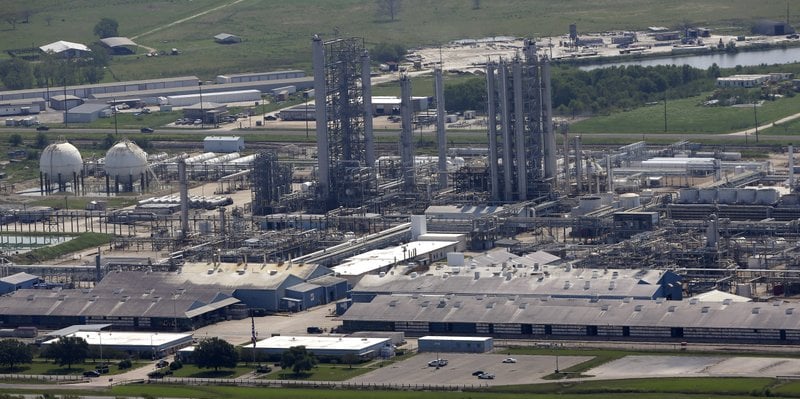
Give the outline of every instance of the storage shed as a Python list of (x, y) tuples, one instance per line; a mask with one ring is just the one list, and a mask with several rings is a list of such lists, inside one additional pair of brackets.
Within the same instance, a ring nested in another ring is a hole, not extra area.
[(26, 273), (22, 272), (1, 278), (0, 279), (0, 295), (6, 294), (20, 289), (33, 288), (34, 285), (41, 281), (40, 277)]
[(229, 44), (240, 43), (243, 39), (239, 36), (227, 33), (221, 33), (214, 36), (215, 42), (221, 44)]
[(84, 102), (80, 97), (68, 94), (66, 95), (55, 95), (50, 97), (50, 103), (52, 109), (59, 110), (71, 109), (80, 105)]
[(204, 147), (204, 151), (208, 152), (225, 153), (230, 153), (242, 151), (245, 148), (244, 139), (238, 136), (209, 136), (204, 138), (203, 143)]
[(66, 115), (66, 123), (90, 123), (102, 117), (107, 117), (111, 115), (111, 109), (109, 105), (104, 103), (85, 103), (80, 105), (69, 110), (69, 111)]

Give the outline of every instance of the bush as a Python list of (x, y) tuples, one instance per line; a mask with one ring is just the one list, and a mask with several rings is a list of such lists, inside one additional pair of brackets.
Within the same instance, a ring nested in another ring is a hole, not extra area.
[(182, 363), (178, 360), (177, 360), (170, 363), (169, 368), (171, 370), (177, 370), (181, 368), (182, 368)]
[(120, 370), (128, 369), (132, 367), (132, 363), (131, 360), (127, 359), (126, 359), (119, 361), (118, 365), (117, 365)]

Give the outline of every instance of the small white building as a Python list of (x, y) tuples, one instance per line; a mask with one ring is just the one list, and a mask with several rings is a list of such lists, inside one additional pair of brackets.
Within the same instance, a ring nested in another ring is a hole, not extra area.
[(230, 153), (242, 151), (245, 147), (244, 140), (241, 136), (208, 136), (203, 139), (204, 151), (208, 152), (223, 153)]
[(750, 88), (757, 87), (770, 80), (770, 75), (766, 74), (751, 74), (747, 75), (734, 75), (726, 77), (718, 77), (716, 83), (717, 87), (734, 88)]
[[(256, 352), (272, 357), (280, 357), (288, 348), (302, 346), (319, 358), (342, 358), (348, 355), (354, 355), (361, 359), (370, 359), (380, 357), (393, 357), (393, 348), (390, 338), (348, 337), (326, 336), (275, 336), (270, 338), (256, 342)], [(252, 350), (252, 344), (244, 346), (243, 350)]]
[[(153, 352), (159, 355), (163, 355), (176, 352), (178, 349), (191, 344), (193, 339), (191, 334), (179, 333), (148, 332), (104, 331), (88, 331), (78, 330), (78, 331), (65, 335), (67, 337), (79, 337), (84, 339), (88, 343), (90, 347), (98, 347), (126, 352)], [(44, 342), (43, 345), (48, 345), (58, 341), (58, 337)]]

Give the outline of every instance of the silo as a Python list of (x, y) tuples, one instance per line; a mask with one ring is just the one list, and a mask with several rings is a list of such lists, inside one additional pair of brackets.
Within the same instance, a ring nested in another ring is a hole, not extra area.
[(579, 203), (579, 207), (581, 214), (585, 214), (593, 211), (599, 209), (602, 205), (602, 198), (595, 196), (588, 196), (580, 198)]
[(79, 151), (76, 147), (66, 141), (62, 142), (51, 144), (44, 149), (40, 158), (40, 189), (41, 193), (49, 193), (55, 190), (60, 191), (66, 191), (67, 183), (71, 181), (71, 186), (74, 193), (78, 193), (79, 182), (82, 178), (83, 162)]
[(147, 153), (131, 141), (126, 139), (117, 143), (109, 149), (106, 155), (105, 166), (107, 191), (110, 192), (110, 180), (114, 181), (114, 192), (120, 192), (120, 184), (123, 192), (130, 192), (134, 190), (134, 183), (139, 180), (142, 191), (148, 186), (147, 171)]

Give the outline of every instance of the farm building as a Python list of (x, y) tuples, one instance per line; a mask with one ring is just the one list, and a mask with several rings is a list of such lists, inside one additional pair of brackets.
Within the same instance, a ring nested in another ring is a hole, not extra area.
[(91, 51), (87, 46), (83, 44), (60, 40), (52, 43), (41, 46), (38, 48), (43, 52), (56, 54), (68, 58), (82, 57), (87, 55)]
[(208, 152), (229, 153), (237, 152), (241, 151), (245, 148), (244, 139), (238, 136), (209, 136), (204, 138), (203, 143), (204, 147), (204, 151)]
[(108, 37), (100, 39), (100, 43), (109, 49), (110, 52), (115, 55), (125, 55), (132, 54), (136, 53), (136, 49), (138, 48), (138, 45), (130, 39), (126, 37)]
[(241, 37), (233, 34), (225, 33), (221, 33), (214, 36), (215, 42), (221, 44), (230, 44), (239, 43), (243, 40)]

